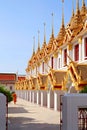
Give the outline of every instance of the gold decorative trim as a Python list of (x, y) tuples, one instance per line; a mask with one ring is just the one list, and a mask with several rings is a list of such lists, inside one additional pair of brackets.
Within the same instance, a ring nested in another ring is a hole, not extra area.
[(53, 56), (55, 57), (53, 58), (57, 58), (58, 56), (58, 52), (55, 52)]
[(68, 44), (67, 47), (68, 50), (72, 50), (72, 46), (74, 46), (72, 44)]
[(78, 39), (78, 43), (81, 44), (82, 42), (82, 37), (79, 37)]
[(62, 54), (62, 48), (60, 48), (59, 51), (60, 54)]

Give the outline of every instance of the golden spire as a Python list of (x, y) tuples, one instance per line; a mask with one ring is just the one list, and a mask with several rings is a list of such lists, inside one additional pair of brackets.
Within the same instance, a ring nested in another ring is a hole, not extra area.
[(64, 21), (64, 0), (62, 0), (62, 25), (59, 32), (57, 37), (57, 41), (62, 41), (57, 44), (62, 44), (64, 42), (62, 42), (64, 38), (65, 34), (65, 30)]
[(76, 3), (76, 14), (79, 14), (79, 0), (77, 0)]
[(72, 0), (72, 18), (74, 15), (74, 1)]
[(62, 27), (64, 27), (64, 0), (62, 0)]
[(44, 23), (44, 44), (46, 44), (46, 30), (45, 29), (46, 23)]
[(83, 20), (86, 15), (87, 13), (87, 10), (85, 4), (85, 0), (82, 0), (82, 4), (81, 13)]
[(53, 13), (51, 14), (52, 16), (52, 37), (54, 37), (54, 31), (53, 20)]
[(85, 0), (82, 0), (82, 7), (86, 6), (85, 5)]
[(35, 35), (33, 38), (34, 43), (33, 44), (33, 56), (35, 53)]
[(40, 49), (40, 44), (39, 35), (40, 31), (38, 29), (38, 52)]

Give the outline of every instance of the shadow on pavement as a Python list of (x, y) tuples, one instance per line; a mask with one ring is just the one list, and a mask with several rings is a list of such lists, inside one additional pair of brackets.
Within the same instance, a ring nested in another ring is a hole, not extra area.
[(59, 130), (59, 124), (55, 124), (41, 123), (36, 122), (34, 118), (30, 118), (16, 117), (17, 118), (10, 117), (9, 120), (11, 121), (8, 126), (8, 130)]
[(13, 113), (11, 114), (16, 113), (30, 113), (22, 107), (9, 107), (8, 109), (8, 113), (10, 114)]

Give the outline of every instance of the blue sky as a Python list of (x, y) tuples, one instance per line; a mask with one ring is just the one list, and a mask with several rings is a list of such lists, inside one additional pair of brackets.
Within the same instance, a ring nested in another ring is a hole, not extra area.
[[(62, 0), (0, 0), (0, 72), (15, 72), (16, 74), (17, 70), (19, 74), (26, 74), (25, 70), (27, 66), (28, 61), (30, 58), (32, 54), (33, 45), (34, 41), (33, 40), (33, 36), (35, 36), (35, 48), (37, 51), (38, 37), (38, 28), (40, 31), (40, 45), (44, 44), (43, 43), (44, 35), (44, 26), (43, 24), (45, 21), (46, 25), (46, 40), (48, 43), (51, 34), (52, 22), (52, 17), (51, 15), (53, 11), (54, 15), (54, 30), (55, 38), (57, 35), (61, 25), (62, 5)], [(64, 11), (65, 25), (69, 22), (72, 12), (72, 0), (66, 0), (64, 2)], [(74, 2), (74, 8), (76, 11), (76, 0), (73, 0)], [(80, 0), (80, 8), (81, 6), (82, 0)], [(86, 5), (87, 5), (87, 1), (85, 0), (86, 1)]]

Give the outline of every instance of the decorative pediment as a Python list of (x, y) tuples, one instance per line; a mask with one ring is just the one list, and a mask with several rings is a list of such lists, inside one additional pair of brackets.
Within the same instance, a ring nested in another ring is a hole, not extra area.
[[(78, 64), (74, 62), (71, 62), (69, 66), (68, 67), (68, 72), (67, 70), (68, 75), (70, 75), (72, 81), (74, 86), (77, 91), (81, 90), (86, 84), (87, 86), (87, 64)], [(63, 83), (64, 85), (65, 87), (66, 85), (68, 81), (68, 80), (69, 79), (65, 78)]]
[(62, 88), (62, 84), (65, 74), (66, 76), (66, 71), (62, 70), (63, 71), (59, 70), (56, 70), (50, 69), (49, 77), (52, 84), (52, 89), (55, 90), (61, 90)]
[(38, 87), (37, 77), (32, 77), (32, 80), (33, 88), (38, 89), (38, 88), (37, 85)]
[(47, 89), (48, 85), (47, 87), (48, 83), (48, 75), (46, 74), (40, 74), (39, 72), (38, 76), (37, 80), (38, 78), (39, 89), (42, 90), (47, 90), (48, 88)]

